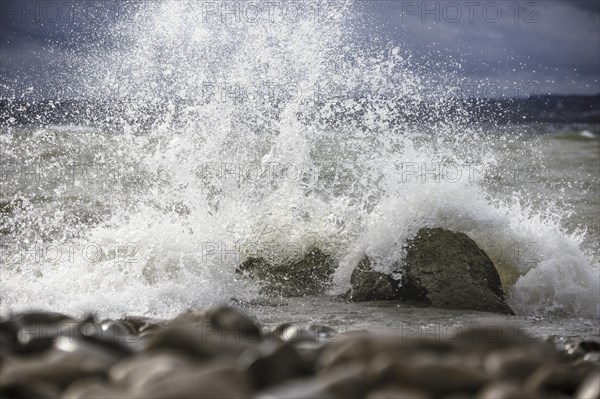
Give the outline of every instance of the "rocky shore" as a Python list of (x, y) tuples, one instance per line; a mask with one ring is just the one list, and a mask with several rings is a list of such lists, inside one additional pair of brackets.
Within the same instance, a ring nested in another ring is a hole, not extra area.
[[(505, 292), (495, 265), (485, 252), (466, 234), (439, 228), (422, 228), (405, 245), (406, 254), (403, 268), (396, 263), (394, 272), (388, 274), (376, 271), (373, 267), (373, 260), (365, 255), (353, 270), (350, 288), (341, 298), (347, 301), (360, 302), (369, 301), (394, 300), (426, 306), (451, 309), (466, 309), (506, 314), (514, 314), (505, 300)], [(287, 297), (322, 294), (331, 286), (334, 273), (338, 265), (333, 258), (315, 246), (306, 251), (303, 257), (297, 260), (281, 264), (272, 263), (261, 257), (249, 257), (235, 271), (245, 277), (256, 279), (261, 288), (261, 294), (266, 296)]]
[(99, 320), (92, 316), (76, 319), (59, 313), (39, 312), (0, 315), (0, 398), (280, 398), (351, 399), (442, 398), (600, 398), (600, 343), (593, 341), (562, 342), (534, 337), (515, 327), (498, 324), (460, 329), (448, 336), (422, 337), (395, 335), (375, 335), (365, 331), (337, 332), (326, 326), (301, 327), (287, 322), (272, 328), (261, 327), (241, 311), (226, 306), (200, 311), (189, 311), (169, 320), (158, 320), (142, 317), (126, 317), (116, 320)]

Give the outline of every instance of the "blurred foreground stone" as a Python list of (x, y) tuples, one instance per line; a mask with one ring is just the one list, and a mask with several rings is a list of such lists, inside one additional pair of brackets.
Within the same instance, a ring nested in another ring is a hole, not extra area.
[(288, 322), (267, 331), (238, 310), (225, 306), (203, 311), (189, 311), (169, 320), (162, 321), (136, 317), (100, 321), (91, 316), (78, 320), (64, 315), (43, 312), (3, 315), (0, 321), (0, 398), (266, 398), (280, 399), (311, 398), (328, 399), (467, 398), (581, 398), (600, 399), (600, 343), (593, 341), (572, 341), (559, 343), (535, 338), (516, 328), (501, 324), (459, 327), (454, 334), (445, 337), (393, 335), (378, 336), (364, 332), (338, 333), (325, 326), (301, 327)]

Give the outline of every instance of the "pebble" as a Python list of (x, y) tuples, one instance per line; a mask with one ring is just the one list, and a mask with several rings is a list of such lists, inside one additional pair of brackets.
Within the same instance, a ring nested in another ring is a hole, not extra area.
[(308, 379), (300, 381), (296, 381), (278, 386), (265, 390), (259, 392), (255, 397), (257, 399), (306, 399), (310, 398), (321, 399), (336, 399), (332, 393), (326, 391), (326, 387), (319, 383), (313, 379)]
[(413, 390), (415, 389), (392, 386), (390, 387), (379, 389), (373, 391), (368, 394), (367, 399), (396, 399), (400, 398), (421, 399), (430, 399), (434, 397), (431, 394), (425, 391)]
[(211, 329), (205, 329), (205, 324), (202, 329), (198, 329), (187, 326), (168, 326), (149, 336), (144, 345), (144, 350), (148, 351), (163, 350), (169, 350), (176, 351), (183, 355), (199, 361), (207, 361), (218, 357), (235, 358), (245, 351), (251, 345), (234, 336), (220, 334)]
[(516, 399), (518, 398), (537, 399), (542, 397), (537, 393), (529, 391), (524, 391), (520, 385), (514, 382), (495, 382), (488, 385), (477, 394), (477, 399)]
[(261, 330), (249, 317), (234, 309), (229, 307), (219, 307), (215, 309), (208, 311), (207, 316), (212, 325), (225, 335), (230, 334), (236, 335), (241, 340), (253, 343), (255, 343), (259, 341), (261, 337)]
[(242, 372), (230, 367), (201, 367), (187, 370), (172, 374), (167, 377), (151, 381), (143, 387), (142, 391), (136, 392), (130, 398), (143, 399), (206, 399), (229, 398), (246, 398), (251, 396), (251, 386), (246, 375)]
[(524, 385), (528, 391), (553, 394), (573, 395), (585, 376), (558, 365), (544, 365), (536, 370), (527, 380)]
[(366, 382), (366, 375), (363, 368), (355, 366), (337, 370), (324, 376), (293, 381), (259, 392), (256, 399), (305, 399), (309, 398), (322, 399), (363, 399), (368, 390), (368, 386)]
[[(359, 399), (390, 399), (403, 398), (442, 399), (565, 398), (600, 399), (600, 343), (588, 340), (555, 344), (552, 339), (537, 340), (515, 327), (503, 324), (462, 328), (456, 334), (446, 337), (386, 336), (360, 331), (339, 333), (326, 326), (303, 326), (284, 322), (269, 333), (240, 311), (229, 307), (219, 307), (214, 309), (186, 312), (169, 321), (140, 317), (128, 317), (98, 321), (92, 314), (78, 320), (59, 313), (29, 312), (14, 314), (3, 312), (0, 316), (0, 398), (144, 398), (150, 398)], [(46, 329), (48, 334), (32, 334)]]
[(406, 358), (415, 352), (415, 348), (409, 345), (406, 341), (399, 337), (389, 337), (357, 334), (347, 336), (326, 346), (323, 351), (318, 363), (318, 368), (324, 370), (332, 369), (338, 367), (343, 367), (348, 364), (354, 362), (368, 362), (381, 353), (385, 353), (391, 357), (400, 358)]
[(129, 358), (112, 367), (109, 373), (110, 378), (115, 385), (122, 387), (126, 387), (133, 392), (141, 392), (144, 386), (150, 382), (155, 380), (159, 380), (181, 371), (189, 369), (195, 366), (193, 362), (183, 356), (170, 352), (143, 354)]
[(105, 375), (109, 368), (121, 359), (113, 353), (108, 352), (81, 340), (73, 340), (69, 338), (61, 338), (56, 344), (54, 348), (37, 357), (30, 357), (19, 359), (5, 365), (0, 372), (0, 388), (10, 385), (17, 385), (26, 386), (40, 384), (48, 385), (57, 390), (62, 390), (77, 379)]
[(538, 356), (533, 355), (529, 352), (521, 349), (510, 349), (491, 352), (485, 359), (484, 364), (485, 370), (494, 378), (500, 380), (512, 380), (522, 382), (528, 378), (543, 362)]
[(485, 385), (489, 379), (486, 375), (476, 370), (469, 369), (453, 365), (448, 365), (441, 362), (432, 361), (421, 364), (415, 363), (406, 364), (398, 362), (390, 363), (388, 367), (383, 368), (379, 373), (379, 381), (388, 385), (395, 384), (420, 390), (426, 391), (438, 396), (456, 393), (475, 393)]
[(579, 387), (575, 396), (578, 399), (600, 399), (600, 369), (598, 371), (589, 375)]
[(237, 364), (239, 368), (247, 372), (256, 387), (260, 388), (281, 383), (287, 380), (307, 375), (310, 369), (292, 344), (288, 343), (280, 344), (266, 341), (255, 347), (250, 348), (238, 359)]
[(64, 392), (61, 397), (63, 399), (109, 399), (126, 398), (125, 393), (110, 387), (101, 379), (93, 378), (95, 379), (84, 379), (78, 380), (71, 384)]
[(304, 329), (294, 325), (290, 325), (285, 328), (281, 331), (280, 337), (282, 341), (295, 343), (300, 342), (317, 342), (318, 333)]

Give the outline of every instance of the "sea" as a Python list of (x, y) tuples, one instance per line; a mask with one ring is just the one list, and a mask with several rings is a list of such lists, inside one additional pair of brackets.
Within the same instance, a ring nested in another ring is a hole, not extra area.
[[(90, 312), (107, 319), (133, 314), (165, 319), (187, 310), (225, 304), (242, 308), (266, 326), (287, 322), (330, 326), (339, 331), (359, 330), (440, 336), (471, 325), (496, 326), (507, 321), (540, 336), (600, 340), (600, 125), (592, 123), (499, 122), (502, 114), (476, 114), (460, 94), (465, 82), (455, 62), (414, 58), (400, 43), (372, 42), (365, 47), (357, 14), (336, 12), (326, 18), (268, 19), (263, 23), (195, 23), (207, 16), (197, 2), (145, 2), (130, 21), (115, 21), (109, 32), (112, 46), (91, 46), (71, 60), (70, 84), (61, 89), (119, 105), (89, 119), (83, 109), (70, 123), (17, 124), (9, 119), (0, 126), (0, 305), (3, 311), (47, 310), (81, 316)], [(363, 256), (370, 256), (377, 271), (389, 273), (404, 260), (406, 243), (422, 227), (440, 227), (467, 234), (490, 256), (497, 268), (515, 317), (472, 311), (425, 308), (396, 302), (345, 303), (337, 298), (349, 288), (350, 274)], [(248, 257), (261, 256), (276, 264), (294, 261), (315, 245), (338, 262), (331, 289), (322, 295), (293, 298), (266, 298), (260, 293), (259, 283), (236, 274), (236, 267)]]

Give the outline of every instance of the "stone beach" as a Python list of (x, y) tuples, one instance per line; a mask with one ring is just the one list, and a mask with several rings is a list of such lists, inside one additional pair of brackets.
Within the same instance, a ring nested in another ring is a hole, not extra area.
[(92, 315), (77, 319), (59, 313), (35, 312), (0, 315), (0, 398), (279, 398), (351, 399), (424, 398), (600, 398), (600, 342), (588, 340), (561, 341), (535, 337), (516, 327), (501, 323), (462, 329), (449, 336), (409, 337), (398, 335), (378, 335), (363, 331), (338, 332), (326, 326), (299, 326), (290, 321), (272, 328), (262, 327), (239, 310), (223, 306), (204, 310), (187, 311), (167, 321), (141, 317), (99, 320)]

